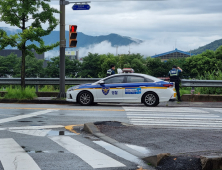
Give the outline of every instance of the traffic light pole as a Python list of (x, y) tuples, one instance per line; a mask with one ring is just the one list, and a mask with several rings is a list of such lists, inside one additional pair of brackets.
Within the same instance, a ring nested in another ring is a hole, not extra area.
[(66, 98), (65, 85), (65, 50), (66, 46), (65, 33), (65, 6), (67, 1), (63, 0), (60, 0), (60, 94), (59, 92), (58, 98)]
[(68, 5), (70, 3), (81, 3), (79, 4), (86, 3), (90, 3), (90, 1), (82, 2), (71, 2), (64, 0), (60, 0), (60, 92), (57, 98), (66, 98), (65, 85), (65, 50), (66, 46), (65, 31), (65, 5)]

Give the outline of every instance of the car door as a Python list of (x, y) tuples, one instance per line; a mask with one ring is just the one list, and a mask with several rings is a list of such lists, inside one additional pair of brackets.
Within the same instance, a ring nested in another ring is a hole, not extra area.
[(126, 80), (125, 87), (123, 95), (124, 99), (124, 102), (141, 102), (141, 98), (143, 93), (143, 88), (147, 87), (148, 83), (146, 79), (147, 78), (145, 78), (141, 76), (130, 75), (128, 76), (127, 76)]
[(96, 89), (97, 101), (98, 102), (123, 102), (123, 95), (124, 87), (124, 83), (126, 76), (113, 76), (115, 77), (111, 77), (104, 80), (104, 84), (100, 84), (100, 87)]

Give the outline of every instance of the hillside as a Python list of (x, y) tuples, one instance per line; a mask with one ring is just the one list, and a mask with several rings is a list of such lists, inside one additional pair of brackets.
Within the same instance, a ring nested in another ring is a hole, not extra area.
[[(142, 40), (134, 39), (133, 39), (129, 37), (123, 36), (116, 34), (112, 33), (108, 35), (94, 36), (87, 35), (81, 32), (78, 32), (77, 37), (77, 48), (88, 47), (88, 46), (98, 44), (104, 41), (106, 41), (110, 42), (112, 46), (126, 46), (132, 44), (132, 43), (139, 44), (143, 42)], [(52, 31), (50, 35), (43, 37), (43, 39), (46, 45), (48, 45), (56, 42), (59, 41), (59, 37), (60, 37), (59, 31)], [(21, 30), (17, 29), (10, 29), (6, 27), (0, 27), (0, 29), (2, 29), (6, 31), (8, 35), (9, 35), (21, 32)], [(69, 33), (70, 32), (66, 31), (66, 43), (68, 47), (69, 37)], [(28, 46), (31, 42), (27, 42)], [(57, 49), (58, 51), (59, 47), (58, 47), (54, 49)], [(38, 45), (38, 43), (34, 43), (37, 45)]]
[(191, 50), (191, 53), (196, 54), (200, 54), (205, 51), (207, 50), (211, 50), (215, 51), (216, 49), (222, 45), (222, 39), (218, 40), (215, 40), (217, 41), (211, 42), (211, 43), (204, 46), (197, 48), (199, 49)]

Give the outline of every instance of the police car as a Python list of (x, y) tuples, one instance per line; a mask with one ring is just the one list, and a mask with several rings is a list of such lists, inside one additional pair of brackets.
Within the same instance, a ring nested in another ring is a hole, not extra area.
[(67, 96), (66, 100), (72, 102), (77, 102), (83, 105), (90, 105), (99, 102), (99, 103), (104, 102), (108, 103), (110, 102), (114, 102), (121, 103), (119, 102), (132, 103), (143, 103), (147, 106), (157, 106), (161, 102), (165, 102), (171, 99), (175, 99), (176, 93), (174, 88), (174, 84), (162, 80), (148, 75), (143, 74), (131, 73), (129, 74), (124, 73), (120, 74), (116, 74), (102, 79), (94, 83), (90, 84), (85, 84), (71, 87), (67, 91)]

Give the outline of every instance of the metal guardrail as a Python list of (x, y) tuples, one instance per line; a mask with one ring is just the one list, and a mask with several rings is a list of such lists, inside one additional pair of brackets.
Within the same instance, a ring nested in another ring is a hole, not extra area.
[[(25, 84), (28, 85), (59, 85), (59, 78), (26, 78), (25, 80)], [(76, 85), (88, 83), (93, 83), (101, 79), (102, 78), (66, 78), (65, 80), (65, 84), (68, 85)], [(0, 78), (0, 85), (20, 85), (21, 83), (21, 79), (19, 78)]]
[(222, 87), (222, 80), (196, 80), (182, 79), (181, 82), (181, 86), (184, 87)]
[[(196, 80), (182, 79), (181, 82), (181, 86), (184, 87), (192, 87), (192, 90), (194, 90), (194, 87), (222, 87), (222, 80)], [(36, 85), (36, 92), (38, 92), (38, 85), (59, 85), (59, 78), (26, 78), (25, 80), (25, 84), (28, 85)], [(100, 80), (102, 78), (66, 78), (65, 80), (65, 84), (68, 85), (76, 85), (89, 83), (93, 83)], [(21, 79), (19, 78), (0, 78), (0, 85), (20, 85), (21, 81)], [(169, 79), (163, 78), (161, 79), (166, 80), (168, 80)]]

